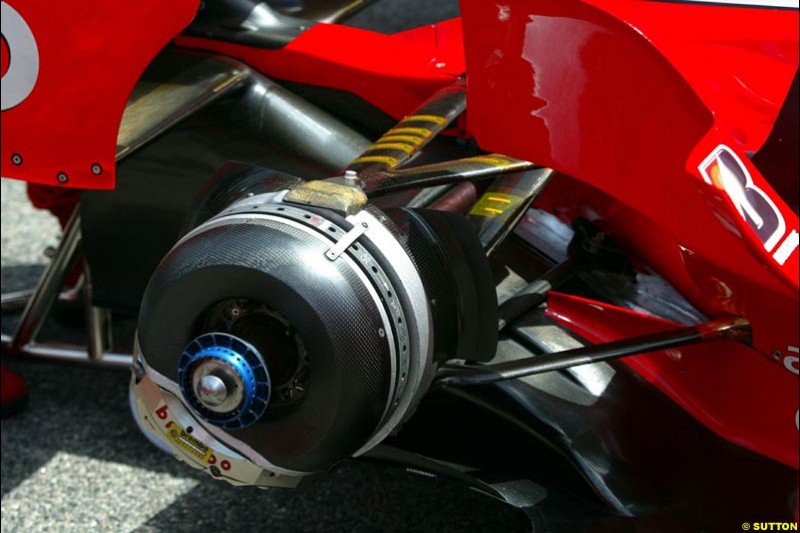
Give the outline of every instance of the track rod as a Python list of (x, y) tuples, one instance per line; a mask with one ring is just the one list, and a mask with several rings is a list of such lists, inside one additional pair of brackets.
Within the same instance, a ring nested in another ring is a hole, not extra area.
[(507, 174), (521, 172), (541, 168), (529, 162), (497, 154), (487, 154), (478, 156), (404, 169), (396, 170), (389, 169), (371, 174), (358, 174), (364, 182), (364, 192), (370, 197), (374, 197), (410, 189), (422, 188), (444, 184), (493, 178)]
[(478, 366), (456, 365), (444, 365), (434, 381), (433, 387), (441, 387), (455, 385), (477, 385), (494, 383), (559, 370), (567, 369), (572, 367), (688, 345), (723, 339), (739, 341), (748, 341), (751, 336), (750, 324), (743, 318), (713, 320), (705, 324), (646, 335), (549, 354), (500, 363)]

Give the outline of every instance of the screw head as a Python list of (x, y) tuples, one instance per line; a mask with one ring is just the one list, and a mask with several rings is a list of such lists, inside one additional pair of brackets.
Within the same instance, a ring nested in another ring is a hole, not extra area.
[(57, 181), (60, 183), (67, 183), (69, 178), (68, 179), (68, 175), (64, 172), (59, 172), (56, 177), (57, 177)]
[(101, 165), (97, 163), (95, 163), (91, 165), (91, 172), (95, 175), (100, 175), (103, 173), (103, 169)]
[(23, 158), (18, 153), (14, 153), (11, 157), (11, 160), (13, 164), (18, 166), (22, 164), (23, 160)]

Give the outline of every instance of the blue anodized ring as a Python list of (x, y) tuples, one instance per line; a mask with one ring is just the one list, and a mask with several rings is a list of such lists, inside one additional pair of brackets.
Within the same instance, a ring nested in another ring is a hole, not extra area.
[(265, 412), (269, 403), (271, 387), (268, 369), (263, 357), (253, 345), (235, 336), (224, 333), (208, 333), (197, 337), (186, 346), (179, 361), (178, 381), (183, 397), (196, 414), (206, 421), (226, 429), (239, 429), (251, 426), (258, 421)]

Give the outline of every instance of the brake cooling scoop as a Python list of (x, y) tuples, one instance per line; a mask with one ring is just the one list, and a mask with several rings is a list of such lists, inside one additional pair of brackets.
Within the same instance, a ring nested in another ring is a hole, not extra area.
[(187, 463), (237, 485), (294, 486), (310, 474), (325, 471), (342, 460), (368, 451), (400, 426), (426, 392), (437, 366), (449, 359), (488, 360), (495, 354), (497, 316), (494, 283), (479, 239), (466, 219), (451, 213), (406, 209), (381, 211), (367, 204), (365, 195), (350, 179), (305, 182), (271, 170), (231, 163), (217, 173), (203, 193), (188, 231), (166, 256), (151, 278), (141, 306), (132, 389), (140, 425)]

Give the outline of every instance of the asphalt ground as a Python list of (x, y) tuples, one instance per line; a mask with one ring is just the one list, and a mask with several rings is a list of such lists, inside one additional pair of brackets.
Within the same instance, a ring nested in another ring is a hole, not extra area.
[[(511, 507), (446, 480), (420, 476), (395, 467), (359, 462), (348, 463), (312, 487), (302, 491), (263, 490), (247, 487), (235, 487), (212, 479), (174, 460), (150, 444), (139, 432), (130, 414), (127, 397), (129, 374), (127, 370), (27, 361), (3, 356), (3, 364), (24, 376), (30, 388), (30, 401), (26, 411), (0, 422), (2, 515), (0, 527), (1, 532), (184, 532), (205, 531), (234, 532), (327, 531), (358, 532), (409, 531), (529, 531), (526, 518)], [(32, 287), (47, 263), (44, 248), (57, 244), (60, 232), (57, 221), (48, 213), (34, 210), (27, 201), (22, 183), (2, 179), (2, 292)], [(418, 25), (421, 15), (430, 22), (457, 15), (455, 1), (391, 0), (362, 13), (351, 22), (356, 26), (394, 32)], [(16, 316), (3, 315), (0, 328), (9, 333), (16, 325)], [(64, 327), (55, 327), (55, 333), (74, 337), (81, 334)]]

